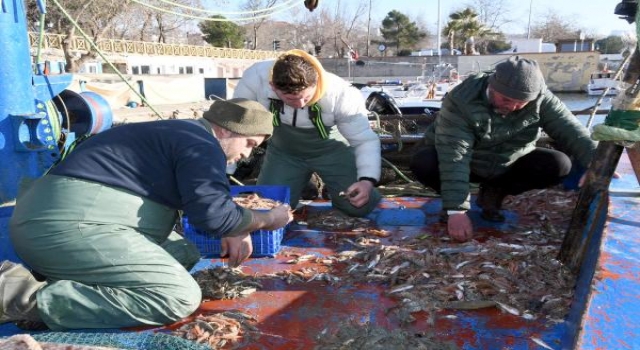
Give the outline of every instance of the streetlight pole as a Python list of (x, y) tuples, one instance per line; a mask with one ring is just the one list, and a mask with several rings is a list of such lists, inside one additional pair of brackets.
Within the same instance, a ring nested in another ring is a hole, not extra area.
[(369, 3), (368, 16), (367, 35), (366, 55), (368, 58), (369, 56), (370, 38), (370, 28), (371, 16), (371, 12), (372, 0), (370, 0)]
[(531, 29), (531, 22), (532, 10), (532, 6), (533, 0), (530, 0), (529, 16), (528, 25), (527, 39), (530, 39)]
[[(438, 12), (437, 29), (437, 45), (438, 59), (438, 63), (440, 63), (441, 59), (441, 13), (440, 0), (438, 0), (438, 9), (437, 14)], [(450, 48), (451, 50), (450, 49), (451, 53), (453, 48)]]

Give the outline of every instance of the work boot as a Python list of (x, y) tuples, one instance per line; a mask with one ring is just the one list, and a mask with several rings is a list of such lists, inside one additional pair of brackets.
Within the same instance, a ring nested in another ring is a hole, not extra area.
[(445, 225), (448, 221), (448, 215), (447, 210), (442, 209), (439, 214), (439, 222), (441, 223), (445, 223)]
[(37, 308), (36, 297), (36, 292), (47, 283), (37, 281), (30, 271), (20, 264), (5, 260), (0, 263), (0, 324), (15, 321), (41, 321)]
[(476, 202), (477, 205), (482, 208), (481, 217), (487, 221), (498, 222), (504, 222), (505, 218), (500, 211), (503, 199), (506, 196), (502, 190), (495, 187), (485, 186), (481, 186), (478, 195)]

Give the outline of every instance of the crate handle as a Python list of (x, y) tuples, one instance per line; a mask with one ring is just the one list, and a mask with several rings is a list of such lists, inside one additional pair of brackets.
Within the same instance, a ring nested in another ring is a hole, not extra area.
[(242, 192), (238, 192), (236, 195), (236, 196), (249, 195), (255, 194), (262, 198), (263, 198), (267, 197), (257, 191), (244, 191)]

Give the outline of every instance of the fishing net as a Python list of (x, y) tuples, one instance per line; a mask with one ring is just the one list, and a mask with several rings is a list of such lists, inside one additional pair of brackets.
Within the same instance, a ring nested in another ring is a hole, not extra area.
[(593, 127), (592, 138), (599, 141), (640, 141), (640, 112), (633, 110), (611, 110), (604, 123)]
[[(198, 350), (211, 350), (209, 346), (199, 344), (189, 340), (163, 333), (145, 332), (115, 332), (47, 332), (31, 334), (31, 337), (40, 343), (74, 345), (100, 347), (120, 349), (152, 350), (165, 349)], [(73, 347), (66, 346), (59, 349), (73, 349)], [(50, 346), (45, 348), (54, 349)]]

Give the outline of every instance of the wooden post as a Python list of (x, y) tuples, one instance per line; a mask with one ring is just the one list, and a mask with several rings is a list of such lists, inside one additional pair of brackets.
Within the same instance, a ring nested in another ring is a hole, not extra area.
[(595, 217), (608, 207), (608, 188), (624, 148), (612, 142), (606, 141), (601, 141), (596, 150), (591, 164), (586, 173), (586, 183), (580, 192), (576, 206), (573, 213), (569, 228), (565, 236), (559, 255), (559, 259), (574, 272), (578, 272), (584, 258), (586, 250), (594, 240), (599, 240), (602, 232)]
[[(599, 244), (600, 238), (603, 233), (598, 221), (599, 215), (607, 215), (601, 211), (608, 206), (608, 188), (624, 148), (613, 141), (600, 141), (586, 175), (586, 182), (580, 193), (571, 221), (570, 226), (564, 238), (558, 258), (573, 271), (578, 272), (584, 259), (586, 250), (593, 244)], [(632, 110), (637, 109), (635, 102), (640, 94), (640, 58), (639, 49), (637, 46), (631, 57), (623, 80), (632, 85), (616, 98), (612, 108), (620, 110)], [(637, 178), (640, 173), (640, 154), (637, 150), (629, 148), (628, 153)]]

